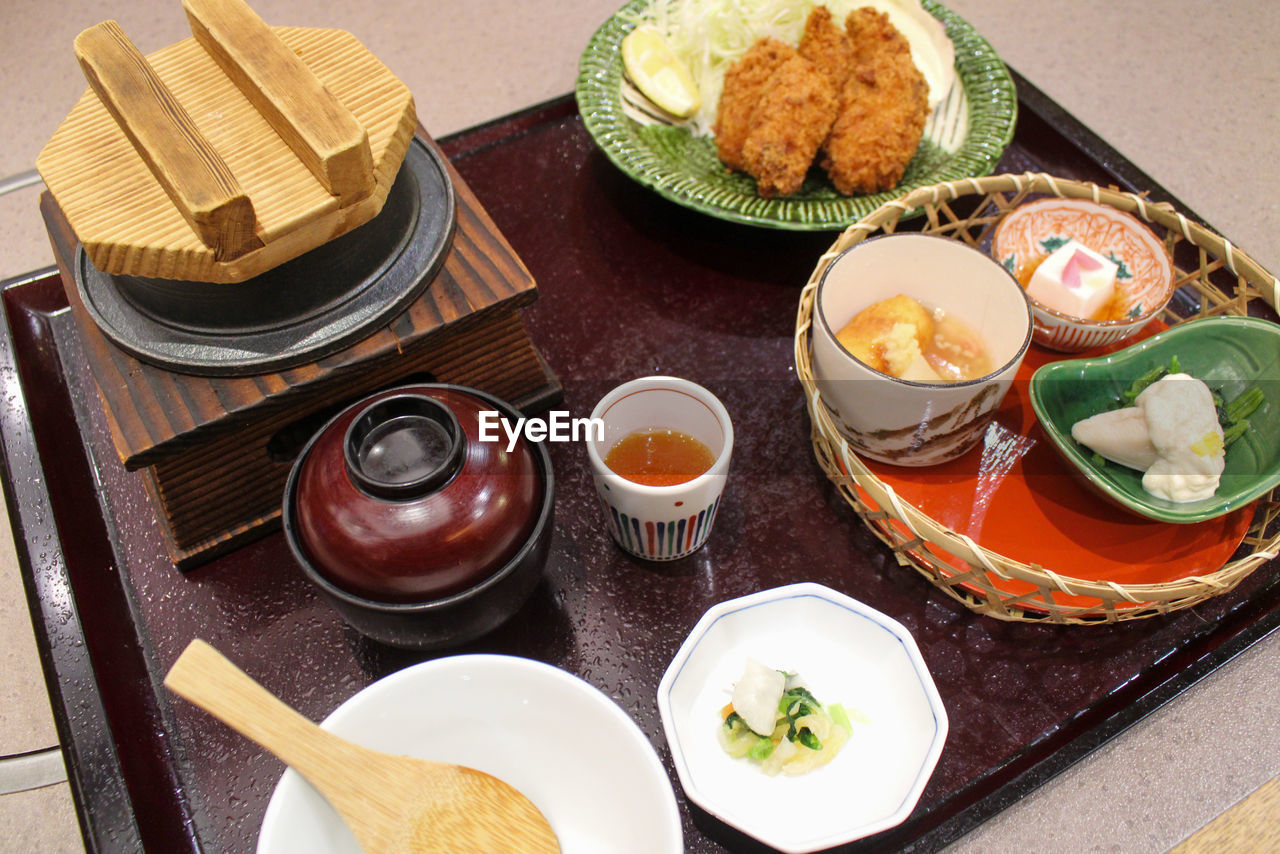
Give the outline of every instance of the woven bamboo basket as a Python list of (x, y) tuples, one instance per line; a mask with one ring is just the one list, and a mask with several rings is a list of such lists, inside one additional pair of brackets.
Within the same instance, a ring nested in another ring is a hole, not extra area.
[[(908, 214), (913, 218), (902, 228), (941, 235), (986, 249), (1001, 218), (1024, 201), (1047, 196), (1088, 199), (1130, 213), (1145, 221), (1164, 241), (1175, 261), (1175, 288), (1192, 298), (1172, 301), (1159, 318), (1170, 325), (1205, 316), (1259, 314), (1271, 317), (1280, 300), (1280, 281), (1223, 238), (1177, 212), (1172, 205), (1084, 182), (1031, 173), (989, 176), (922, 187), (884, 205), (847, 228), (821, 258), (801, 295), (795, 331), (795, 364), (807, 398), (813, 447), (819, 464), (847, 502), (875, 534), (892, 549), (900, 565), (913, 567), (945, 592), (973, 610), (998, 619), (1085, 625), (1145, 618), (1187, 608), (1235, 588), (1247, 575), (1280, 555), (1280, 488), (1259, 500), (1245, 538), (1225, 566), (1163, 583), (1125, 584), (1088, 578), (1087, 567), (1055, 568), (1028, 563), (992, 551), (966, 535), (952, 531), (900, 497), (864, 464), (837, 430), (820, 398), (811, 365), (810, 327), (818, 284), (828, 265), (844, 250), (873, 235), (894, 232)], [(1006, 585), (1031, 590), (1014, 595), (997, 585), (1014, 579), (1027, 584)], [(1055, 600), (1055, 592), (1071, 598), (1068, 604)]]

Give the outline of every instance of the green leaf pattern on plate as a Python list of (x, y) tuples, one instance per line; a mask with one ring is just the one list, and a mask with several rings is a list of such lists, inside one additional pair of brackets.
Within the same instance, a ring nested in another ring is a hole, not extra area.
[(1116, 279), (1120, 280), (1125, 280), (1132, 279), (1133, 273), (1122, 258), (1118, 256), (1113, 252), (1108, 252), (1107, 256), (1110, 261), (1117, 265)]
[(1041, 240), (1040, 245), (1047, 256), (1058, 250), (1070, 240), (1070, 237), (1060, 236), (1051, 236)]

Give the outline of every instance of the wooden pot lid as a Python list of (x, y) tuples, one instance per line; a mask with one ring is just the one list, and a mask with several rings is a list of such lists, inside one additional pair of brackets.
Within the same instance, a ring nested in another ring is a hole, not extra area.
[(37, 159), (37, 168), (94, 265), (104, 273), (209, 282), (242, 282), (371, 221), (380, 212), (413, 136), (417, 120), (411, 92), (351, 34), (339, 30), (267, 26), (242, 0), (183, 0), (195, 36), (142, 58), (115, 22), (101, 23), (78, 36), (75, 49), (91, 85), (56, 131)]
[(398, 316), (429, 287), (451, 247), (456, 221), (455, 195), (442, 154), (421, 140), (414, 138), (381, 212), (375, 220), (245, 283), (209, 283), (104, 274), (89, 263), (82, 248), (76, 255), (73, 280), (83, 306), (101, 332), (132, 357), (169, 371), (206, 376), (247, 376), (276, 372), (308, 364), (360, 341)]

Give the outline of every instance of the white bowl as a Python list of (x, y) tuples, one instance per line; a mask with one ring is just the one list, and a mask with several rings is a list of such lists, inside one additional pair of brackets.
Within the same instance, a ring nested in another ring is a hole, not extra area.
[[(522, 791), (547, 816), (565, 854), (594, 854), (599, 851), (678, 854), (683, 846), (680, 820), (670, 780), (647, 737), (619, 706), (584, 680), (545, 663), (502, 655), (461, 655), (424, 662), (380, 679), (340, 705), (321, 727), (372, 749), (470, 766), (495, 775)], [(266, 809), (257, 847), (258, 854), (361, 854), (357, 843), (339, 816), (297, 772), (287, 769)]]
[[(903, 233), (882, 235), (858, 242), (831, 261), (820, 277), (811, 327), (814, 380), (838, 432), (857, 453), (887, 463), (908, 466), (931, 466), (962, 455), (980, 441), (1012, 383), (1032, 338), (1032, 316), (1025, 292), (1009, 272), (986, 255), (961, 241), (929, 234)], [(972, 380), (950, 383), (928, 383), (903, 380), (876, 370), (852, 355), (837, 341), (837, 334), (860, 310), (899, 294), (912, 297), (931, 309), (940, 309), (964, 323), (983, 339), (994, 369), (989, 375)]]
[[(948, 716), (910, 632), (896, 621), (844, 595), (814, 583), (801, 583), (765, 591), (715, 605), (701, 618), (659, 682), (658, 704), (675, 766), (688, 798), (721, 820), (787, 854), (817, 851), (895, 827), (910, 815), (936, 765), (948, 731)], [(830, 763), (801, 776), (768, 776), (747, 759), (733, 759), (721, 749), (715, 731), (748, 656), (774, 668), (797, 672), (820, 702), (843, 704), (855, 719), (850, 739)]]

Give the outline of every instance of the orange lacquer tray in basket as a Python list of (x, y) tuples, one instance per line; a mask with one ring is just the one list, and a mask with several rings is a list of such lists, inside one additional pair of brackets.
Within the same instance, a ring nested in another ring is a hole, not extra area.
[[(916, 470), (864, 460), (870, 470), (906, 501), (953, 531), (967, 536), (993, 552), (1067, 576), (1127, 585), (1164, 583), (1216, 571), (1226, 563), (1245, 537), (1255, 513), (1251, 504), (1218, 518), (1192, 524), (1171, 524), (1144, 519), (1105, 501), (1085, 486), (1081, 477), (1062, 460), (1038, 424), (1027, 390), (1031, 374), (1041, 365), (1067, 357), (1032, 345), (1016, 379), (983, 441), (969, 452), (945, 464)], [(1032, 594), (1038, 589), (1029, 582), (989, 574), (988, 579), (1000, 591), (1017, 597)], [(1054, 602), (1065, 607), (1089, 605), (1097, 600), (1054, 591)], [(959, 575), (971, 569), (964, 561), (949, 555), (945, 558)], [(1142, 338), (1163, 328), (1157, 321), (1144, 329)], [(1024, 600), (1022, 608), (1040, 610), (1034, 601)]]

